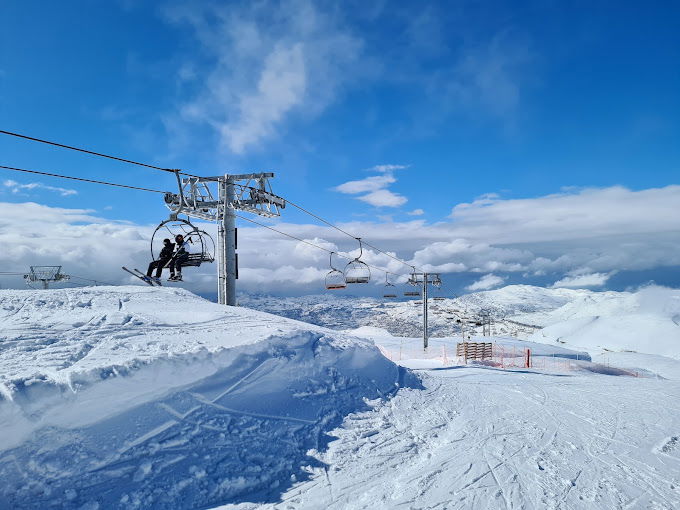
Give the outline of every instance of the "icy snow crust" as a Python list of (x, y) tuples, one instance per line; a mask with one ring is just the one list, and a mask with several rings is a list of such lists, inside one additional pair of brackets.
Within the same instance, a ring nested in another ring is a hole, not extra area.
[(42, 291), (0, 291), (0, 480), (0, 508), (201, 508), (229, 501), (273, 502), (295, 481), (305, 480), (318, 461), (307, 454), (307, 450), (324, 451), (328, 440), (325, 432), (339, 424), (343, 417), (366, 407), (365, 400), (392, 395), (409, 375), (383, 357), (370, 341), (307, 324), (241, 308), (221, 307), (181, 290), (137, 287), (100, 287)]

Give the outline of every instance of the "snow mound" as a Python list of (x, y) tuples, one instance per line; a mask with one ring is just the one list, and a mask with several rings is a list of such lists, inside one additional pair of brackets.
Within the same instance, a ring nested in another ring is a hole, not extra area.
[[(601, 295), (610, 293), (597, 293), (582, 289), (569, 289), (559, 288), (553, 289), (527, 285), (510, 285), (498, 289), (467, 294), (456, 299), (456, 304), (473, 310), (478, 309), (487, 309), (494, 315), (499, 316), (518, 315), (524, 313), (532, 313), (553, 310), (573, 301), (590, 297), (594, 294)], [(610, 294), (619, 294), (615, 291)]]
[[(546, 343), (557, 343), (588, 350), (593, 354), (601, 350), (618, 351), (628, 351), (665, 356), (680, 359), (680, 290), (651, 286), (634, 293), (620, 293), (597, 300), (588, 298), (570, 303), (545, 315), (545, 319), (552, 324), (528, 337), (532, 341)], [(530, 316), (525, 320), (532, 320)]]
[(407, 373), (382, 356), (372, 342), (345, 334), (247, 309), (218, 306), (183, 290), (136, 287), (100, 287), (43, 291), (0, 291), (0, 479), (0, 508), (194, 508), (226, 503), (276, 501), (291, 484), (308, 478), (318, 462), (307, 454), (309, 450), (323, 451), (328, 441), (327, 433), (347, 415), (365, 408), (366, 399), (386, 397), (408, 383)]

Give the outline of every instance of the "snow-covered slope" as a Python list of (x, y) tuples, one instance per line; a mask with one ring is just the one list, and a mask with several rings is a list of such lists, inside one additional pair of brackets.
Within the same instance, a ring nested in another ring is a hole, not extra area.
[[(676, 401), (680, 395), (680, 381), (594, 375), (559, 377), (531, 372), (512, 372), (473, 367), (422, 371), (424, 391), (405, 390), (387, 402), (375, 401), (373, 410), (350, 415), (333, 434), (338, 437), (325, 452), (314, 453), (328, 468), (316, 468), (318, 474), (311, 480), (298, 484), (284, 494), (281, 505), (266, 505), (267, 509), (389, 510), (401, 508), (462, 510), (477, 509), (571, 509), (586, 510), (647, 509), (670, 510), (680, 508), (680, 444)], [(263, 508), (240, 505), (244, 509)]]
[[(591, 362), (548, 337), (541, 339), (550, 345), (530, 345), (535, 357), (569, 358), (578, 369), (560, 373), (539, 368), (511, 369), (431, 363), (414, 356), (408, 366), (439, 368), (410, 373), (386, 359), (371, 340), (392, 351), (423, 351), (420, 338), (396, 337), (370, 323), (352, 332), (328, 329), (248, 309), (217, 306), (182, 290), (141, 286), (40, 291), (0, 291), (0, 509), (212, 508), (255, 509), (530, 508), (680, 508), (680, 446), (676, 402), (680, 395), (680, 361), (661, 356), (606, 352), (632, 370), (579, 370)], [(496, 306), (497, 313), (550, 314), (556, 319), (581, 320), (596, 309), (613, 325), (624, 317), (665, 317), (677, 323), (676, 291), (614, 297), (596, 295), (587, 309), (574, 305), (592, 293), (553, 293), (514, 287), (467, 299), (467, 308)], [(364, 314), (363, 322), (375, 317), (375, 305), (362, 301), (354, 308), (349, 300), (337, 309), (340, 327)], [(380, 311), (396, 325), (417, 319), (418, 304), (392, 303)], [(333, 304), (311, 299), (305, 306), (320, 305), (314, 316), (333, 322)], [(456, 337), (432, 339), (430, 350), (454, 349)], [(500, 336), (491, 339), (506, 346), (529, 346), (521, 339)], [(437, 301), (440, 311), (464, 305)], [(516, 305), (517, 296), (524, 296), (528, 302)], [(600, 355), (592, 360), (610, 363)]]
[(667, 289), (658, 287), (649, 287), (634, 293), (622, 293), (618, 295), (610, 295), (601, 300), (583, 299), (569, 303), (542, 316), (549, 325), (531, 336), (531, 341), (563, 344), (568, 347), (585, 349), (595, 353), (603, 349), (613, 351), (629, 351), (666, 356), (680, 359), (680, 290)]
[(403, 382), (405, 372), (380, 355), (373, 343), (342, 333), (246, 309), (221, 307), (181, 290), (140, 287), (98, 287), (43, 291), (0, 291), (0, 504), (0, 508), (198, 508), (227, 501), (270, 501), (294, 482), (309, 477), (309, 466), (318, 463), (305, 452), (325, 449), (326, 432), (350, 412), (365, 408), (364, 399), (392, 394)]

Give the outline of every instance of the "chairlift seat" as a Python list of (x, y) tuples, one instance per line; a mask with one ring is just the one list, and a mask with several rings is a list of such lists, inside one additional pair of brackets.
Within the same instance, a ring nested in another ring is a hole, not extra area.
[(370, 270), (366, 264), (359, 260), (356, 259), (347, 264), (344, 271), (345, 280), (347, 284), (367, 284), (370, 280)]
[(386, 298), (395, 298), (398, 296), (395, 294), (384, 294), (383, 297)]
[(347, 284), (346, 285), (345, 277), (344, 273), (336, 269), (331, 269), (327, 274), (325, 280), (325, 285), (327, 290), (338, 290), (345, 289)]
[[(188, 258), (182, 263), (182, 267), (200, 267), (201, 263), (206, 261), (203, 256), (203, 255), (198, 253), (194, 254), (193, 253), (188, 255)], [(209, 262), (213, 262), (210, 259)]]

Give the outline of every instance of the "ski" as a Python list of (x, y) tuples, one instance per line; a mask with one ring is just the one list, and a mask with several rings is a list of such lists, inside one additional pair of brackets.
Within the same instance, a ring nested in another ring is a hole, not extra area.
[(133, 270), (141, 277), (147, 281), (145, 278), (151, 278), (152, 285), (153, 284), (157, 284), (158, 286), (162, 286), (160, 282), (160, 281), (154, 279), (150, 277), (147, 277), (146, 275), (136, 268)]
[(123, 266), (122, 269), (132, 275), (138, 278), (146, 283), (151, 286), (155, 286), (151, 280), (147, 280), (143, 277), (131, 270)]

